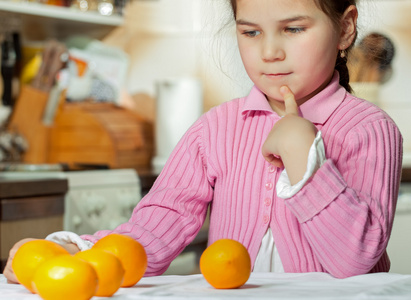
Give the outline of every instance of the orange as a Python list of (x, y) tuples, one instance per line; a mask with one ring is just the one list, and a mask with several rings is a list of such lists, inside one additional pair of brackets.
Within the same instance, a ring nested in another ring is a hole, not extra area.
[(29, 290), (33, 293), (35, 293), (32, 287), (32, 279), (37, 268), (43, 263), (47, 260), (57, 255), (68, 254), (68, 251), (60, 245), (53, 242), (46, 240), (40, 240), (32, 240), (27, 242), (20, 246), (16, 252), (12, 262), (12, 268), (15, 275), (19, 282), (23, 285)]
[(42, 299), (47, 300), (88, 300), (94, 296), (98, 286), (98, 279), (96, 271), (91, 264), (81, 259), (69, 254), (70, 255), (62, 255), (52, 258), (41, 264), (35, 273), (33, 279), (33, 287)]
[(119, 259), (113, 254), (107, 251), (101, 250), (97, 248), (95, 249), (91, 249), (76, 253), (75, 256), (88, 262), (92, 265), (97, 273), (98, 278), (99, 282), (99, 286), (95, 295), (101, 297), (109, 297), (113, 295), (120, 287), (124, 279), (124, 275), (125, 271)]
[(230, 289), (239, 287), (246, 283), (251, 273), (251, 262), (249, 254), (246, 248), (240, 242), (230, 239), (220, 239), (209, 246), (203, 253), (200, 258), (200, 268), (201, 272), (210, 285), (218, 289)]
[(129, 236), (120, 234), (113, 233), (102, 238), (95, 243), (93, 247), (95, 249), (102, 249), (111, 252), (119, 258), (125, 270), (124, 279), (121, 287), (130, 287), (135, 285), (143, 276), (147, 267), (147, 256), (144, 247), (138, 242)]

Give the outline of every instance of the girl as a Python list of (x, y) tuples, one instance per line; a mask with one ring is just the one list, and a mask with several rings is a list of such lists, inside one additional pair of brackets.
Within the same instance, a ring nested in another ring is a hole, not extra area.
[[(377, 107), (350, 94), (346, 56), (356, 37), (357, 11), (354, 0), (230, 0), (236, 26), (239, 49), (246, 71), (255, 85), (246, 97), (227, 102), (207, 112), (188, 130), (173, 152), (150, 192), (137, 206), (128, 222), (119, 226), (114, 232), (129, 235), (142, 243), (148, 253), (148, 268), (145, 276), (162, 274), (177, 255), (193, 240), (203, 223), (210, 205), (209, 244), (223, 237), (237, 240), (247, 247), (255, 271), (292, 272), (326, 272), (340, 278), (372, 272), (387, 272), (390, 265), (386, 250), (391, 230), (399, 186), (402, 155), (402, 140), (399, 130), (391, 119)], [(74, 252), (88, 248), (99, 239), (113, 231), (99, 231), (93, 235), (77, 236), (72, 233), (63, 232), (52, 234), (49, 239), (64, 244)], [(4, 273), (10, 282), (15, 280), (9, 264), (21, 241), (10, 251), (10, 260)]]

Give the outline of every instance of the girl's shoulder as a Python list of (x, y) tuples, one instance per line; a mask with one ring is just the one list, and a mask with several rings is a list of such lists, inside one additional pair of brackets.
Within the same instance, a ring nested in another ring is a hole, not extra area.
[(206, 112), (203, 117), (207, 119), (216, 119), (214, 118), (220, 119), (224, 119), (230, 116), (239, 115), (241, 115), (243, 108), (245, 100), (245, 97), (241, 97), (239, 98), (235, 98), (231, 100), (222, 103), (213, 107)]
[(353, 94), (347, 93), (345, 99), (337, 110), (337, 114), (338, 113), (345, 116), (345, 118), (354, 118), (363, 122), (371, 122), (381, 120), (385, 120), (394, 123), (391, 117), (381, 108), (375, 104), (367, 100), (357, 97)]

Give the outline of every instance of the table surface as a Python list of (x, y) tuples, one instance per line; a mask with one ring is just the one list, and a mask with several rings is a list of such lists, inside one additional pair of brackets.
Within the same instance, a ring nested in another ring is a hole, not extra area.
[[(383, 300), (411, 299), (411, 275), (405, 275), (389, 273), (380, 273), (356, 276), (345, 279), (336, 279), (325, 273), (303, 273), (299, 274), (287, 273), (253, 273), (247, 283), (242, 288), (227, 290), (218, 290), (211, 287), (200, 274), (185, 276), (178, 276), (170, 275), (144, 278), (133, 287), (119, 289), (112, 298), (118, 300), (129, 299), (148, 300), (157, 299), (161, 300), (200, 299), (237, 299), (291, 299), (295, 300), (302, 299), (321, 299), (325, 300), (342, 299), (376, 299)], [(1, 273), (0, 278), (0, 298), (9, 300), (18, 299), (40, 299), (40, 297), (27, 291), (23, 286), (14, 284), (7, 284), (5, 278)], [(106, 298), (94, 297), (91, 299), (112, 299)]]

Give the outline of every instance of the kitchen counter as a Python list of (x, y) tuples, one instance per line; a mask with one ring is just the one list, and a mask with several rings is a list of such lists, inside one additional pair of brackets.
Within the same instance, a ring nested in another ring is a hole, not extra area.
[(7, 177), (0, 173), (0, 198), (12, 198), (32, 196), (47, 195), (58, 194), (62, 192), (66, 192), (68, 188), (67, 180), (64, 179), (48, 178), (35, 179), (31, 178), (13, 178)]
[(3, 270), (10, 248), (18, 241), (24, 238), (30, 237), (37, 238), (43, 238), (52, 232), (62, 230), (63, 228), (64, 198), (68, 188), (67, 179), (49, 178), (36, 179), (30, 178), (8, 178), (3, 174), (0, 173), (0, 248), (1, 270)]

